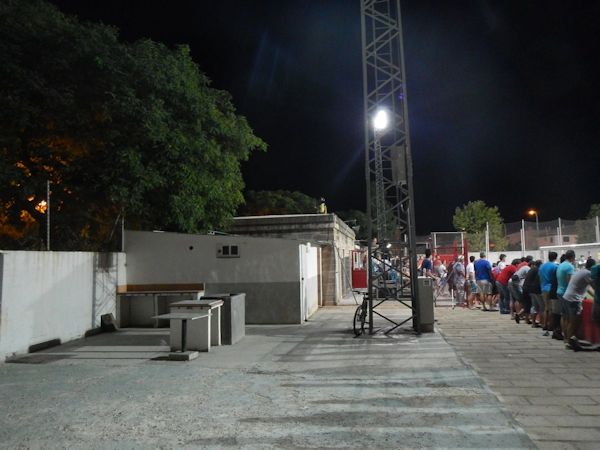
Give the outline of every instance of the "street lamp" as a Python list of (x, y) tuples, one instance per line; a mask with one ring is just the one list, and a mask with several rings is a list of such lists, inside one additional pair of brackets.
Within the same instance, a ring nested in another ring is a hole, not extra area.
[(535, 214), (536, 224), (536, 231), (539, 232), (539, 222), (538, 213), (536, 210), (532, 209), (528, 211), (528, 213), (530, 216), (534, 216)]

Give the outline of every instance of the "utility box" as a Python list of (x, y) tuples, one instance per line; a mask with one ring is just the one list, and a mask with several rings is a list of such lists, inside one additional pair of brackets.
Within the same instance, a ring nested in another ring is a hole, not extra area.
[(221, 343), (224, 345), (233, 345), (245, 336), (245, 293), (218, 293), (207, 295), (200, 298), (203, 300), (222, 300), (223, 304), (221, 311)]
[(420, 329), (417, 331), (425, 333), (434, 331), (434, 312), (433, 289), (433, 279), (428, 277), (418, 277), (418, 303), (420, 322)]

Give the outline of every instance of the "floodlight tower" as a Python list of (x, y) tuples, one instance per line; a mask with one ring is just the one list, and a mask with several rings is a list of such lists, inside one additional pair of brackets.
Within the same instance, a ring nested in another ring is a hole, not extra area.
[[(361, 0), (363, 71), (364, 106), (365, 122), (365, 162), (369, 243), (368, 255), (369, 259), (368, 295), (369, 301), (369, 333), (373, 334), (373, 314), (394, 324), (388, 332), (411, 320), (414, 330), (419, 331), (420, 326), (417, 289), (417, 271), (415, 241), (412, 162), (410, 145), (400, 4), (399, 0)], [(400, 322), (394, 321), (374, 309), (387, 300), (394, 300), (410, 308), (412, 316)], [(388, 281), (393, 270), (399, 279), (391, 288)]]

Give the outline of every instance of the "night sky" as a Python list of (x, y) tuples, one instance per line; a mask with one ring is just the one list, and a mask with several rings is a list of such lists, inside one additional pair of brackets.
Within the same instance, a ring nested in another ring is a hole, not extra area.
[[(521, 220), (528, 208), (538, 208), (540, 221), (559, 217), (573, 219), (585, 217), (591, 203), (599, 203), (600, 135), (599, 39), (600, 1), (446, 1), (402, 0), (409, 111), (414, 165), (417, 233), (450, 230), (454, 207), (479, 199), (498, 207), (506, 222)], [(193, 58), (218, 88), (230, 91), (239, 113), (247, 117), (256, 134), (269, 143), (268, 153), (255, 153), (243, 167), (247, 189), (296, 189), (314, 197), (325, 196), (330, 211), (365, 208), (362, 88), (359, 0), (189, 1), (104, 1), (54, 0), (61, 10), (81, 18), (118, 26), (125, 41), (145, 37), (172, 45), (185, 42), (191, 46)]]

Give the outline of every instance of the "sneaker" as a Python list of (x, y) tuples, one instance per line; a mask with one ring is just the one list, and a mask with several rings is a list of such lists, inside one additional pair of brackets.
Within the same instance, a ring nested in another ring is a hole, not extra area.
[(518, 324), (520, 323), (520, 319), (521, 319), (519, 314), (516, 314), (514, 317), (515, 322)]
[(543, 336), (549, 336), (550, 335), (549, 331), (546, 330), (543, 334)]
[(560, 340), (564, 340), (564, 338), (561, 332), (559, 331), (554, 331), (552, 334), (552, 339)]
[(580, 351), (582, 348), (577, 339), (575, 336), (572, 336), (572, 337), (568, 339), (568, 343), (565, 345), (567, 345), (574, 351)]

